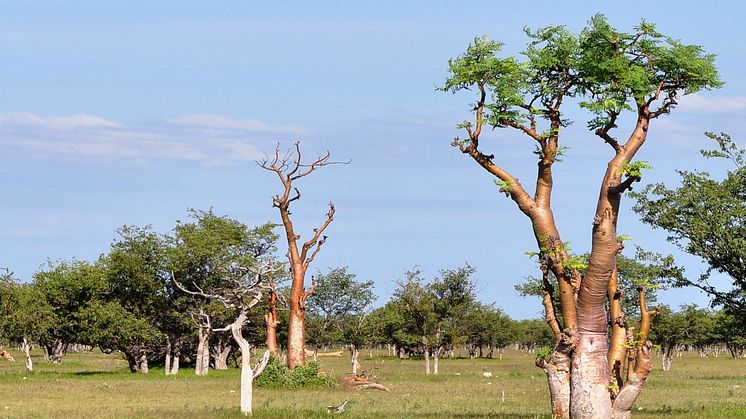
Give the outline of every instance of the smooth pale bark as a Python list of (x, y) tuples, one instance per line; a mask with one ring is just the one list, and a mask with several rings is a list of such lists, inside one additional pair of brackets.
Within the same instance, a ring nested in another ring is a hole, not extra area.
[(149, 369), (147, 353), (144, 350), (140, 352), (138, 360), (138, 367), (137, 371), (140, 373), (147, 374), (149, 371)]
[(209, 370), (209, 347), (208, 345), (210, 332), (208, 328), (204, 327), (199, 327), (198, 343), (196, 356), (195, 369), (195, 374), (200, 376), (207, 375)]
[(608, 346), (606, 334), (594, 334), (586, 332), (580, 332), (571, 365), (571, 414), (574, 419), (584, 419), (607, 418), (612, 417), (612, 407), (608, 385), (610, 381), (607, 358)]
[(212, 354), (214, 365), (215, 370), (228, 370), (227, 361), (228, 357), (232, 349), (230, 343), (225, 341), (222, 336), (213, 346), (211, 356)]
[(423, 344), (424, 348), (424, 360), (425, 372), (426, 376), (431, 374), (430, 355), (430, 350), (427, 344), (427, 338), (423, 336), (422, 339)]
[(548, 360), (537, 358), (536, 365), (543, 369), (547, 377), (549, 388), (553, 419), (570, 419), (570, 358), (562, 351), (554, 350)]
[(352, 377), (354, 378), (358, 376), (359, 362), (358, 363), (359, 353), (359, 348), (354, 344), (350, 344), (351, 359)]
[(33, 362), (31, 358), (30, 351), (30, 345), (26, 337), (23, 338), (22, 347), (22, 351), (24, 352), (26, 360), (25, 365), (28, 372), (33, 372)]
[(165, 356), (164, 375), (175, 375), (179, 372), (180, 354), (180, 344), (178, 338), (174, 344), (168, 337), (167, 339), (166, 352)]
[(247, 319), (247, 314), (245, 310), (242, 310), (236, 320), (230, 325), (230, 329), (233, 336), (241, 351), (241, 372), (240, 395), (240, 410), (245, 415), (252, 415), (253, 381), (265, 368), (271, 354), (270, 350), (266, 351), (260, 362), (253, 370), (250, 365), (251, 349), (249, 344), (242, 335), (242, 328)]
[(179, 371), (180, 363), (180, 352), (178, 349), (174, 354), (173, 358), (172, 359), (171, 369), (169, 375), (177, 375)]
[(438, 375), (439, 371), (439, 356), (442, 350), (442, 347), (437, 347), (433, 354), (433, 375)]
[(170, 338), (166, 337), (166, 347), (165, 351), (164, 370), (164, 374), (166, 375), (170, 375), (171, 371), (171, 360), (172, 346)]

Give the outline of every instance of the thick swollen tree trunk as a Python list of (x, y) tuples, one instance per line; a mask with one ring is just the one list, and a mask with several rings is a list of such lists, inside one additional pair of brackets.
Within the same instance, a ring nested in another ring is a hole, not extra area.
[(208, 374), (209, 368), (209, 361), (210, 357), (209, 350), (209, 344), (210, 330), (206, 327), (199, 327), (198, 333), (198, 341), (195, 366), (195, 374), (200, 376)]
[(293, 264), (292, 282), (289, 305), (288, 330), (288, 348), (287, 352), (288, 362), (288, 367), (292, 369), (300, 365), (305, 364), (305, 304), (303, 299), (304, 291), (304, 286), (305, 270), (301, 264)]
[(167, 375), (175, 375), (178, 373), (180, 365), (180, 352), (181, 348), (180, 339), (173, 341), (169, 338), (167, 338), (165, 361), (164, 374)]
[(61, 363), (63, 356), (67, 351), (68, 344), (62, 342), (58, 340), (51, 344), (44, 344), (45, 354), (47, 359), (50, 363), (57, 364)]
[(609, 387), (611, 381), (608, 356), (608, 316), (606, 305), (611, 278), (616, 266), (616, 257), (619, 247), (616, 228), (621, 197), (630, 180), (621, 181), (625, 165), (630, 162), (647, 137), (648, 119), (640, 115), (635, 129), (624, 147), (619, 146), (615, 147), (616, 155), (609, 163), (602, 182), (593, 223), (592, 246), (588, 266), (579, 291), (577, 301), (577, 318), (578, 338), (572, 361), (571, 400), (571, 410), (573, 418), (612, 417), (612, 408)]
[(537, 358), (536, 365), (544, 370), (548, 381), (553, 419), (570, 419), (570, 357), (566, 354), (566, 350), (554, 350), (548, 359)]
[(180, 365), (180, 348), (177, 347), (174, 352), (172, 359), (171, 367), (170, 371), (168, 375), (177, 375), (179, 371)]
[(228, 370), (227, 362), (228, 358), (232, 349), (230, 344), (224, 336), (220, 336), (212, 347), (211, 355), (212, 355), (214, 362), (214, 368), (217, 370)]

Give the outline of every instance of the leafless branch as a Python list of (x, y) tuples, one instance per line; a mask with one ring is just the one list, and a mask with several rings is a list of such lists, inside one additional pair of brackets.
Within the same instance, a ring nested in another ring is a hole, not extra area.
[(252, 377), (255, 378), (259, 376), (264, 370), (266, 366), (268, 363), (271, 353), (271, 351), (267, 350), (264, 354), (259, 362), (252, 370)]
[[(314, 233), (313, 237), (303, 244), (302, 250), (300, 255), (300, 259), (305, 267), (303, 268), (308, 268), (323, 244), (325, 243), (327, 236), (321, 236), (324, 231), (330, 224), (333, 220), (335, 209), (334, 205), (330, 201), (329, 206), (329, 210), (326, 215), (326, 221), (318, 228), (314, 229)], [(312, 254), (308, 258), (308, 251), (314, 247)]]

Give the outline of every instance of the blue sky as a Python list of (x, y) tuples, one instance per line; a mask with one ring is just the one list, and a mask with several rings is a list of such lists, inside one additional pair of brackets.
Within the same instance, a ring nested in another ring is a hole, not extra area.
[[(540, 303), (518, 297), (511, 286), (537, 269), (523, 253), (535, 249), (528, 220), (500, 193), (486, 174), (449, 146), (457, 123), (467, 117), (470, 98), (433, 91), (446, 78), (447, 60), (461, 53), (472, 38), (483, 33), (506, 43), (505, 52), (514, 55), (525, 43), (522, 28), (562, 23), (578, 31), (592, 15), (601, 11), (620, 29), (629, 30), (642, 18), (657, 24), (660, 32), (715, 52), (725, 88), (687, 98), (673, 114), (653, 123), (648, 141), (638, 157), (655, 167), (643, 182), (676, 181), (675, 168), (706, 168), (716, 175), (725, 169), (701, 159), (697, 150), (708, 146), (703, 131), (728, 131), (743, 145), (746, 89), (741, 70), (746, 66), (746, 36), (741, 25), (746, 6), (737, 2), (626, 2), (615, 5), (593, 1), (512, 3), (503, 7), (496, 2), (303, 2), (274, 5), (232, 1), (186, 2), (1, 1), (0, 6), (0, 149), (3, 154), (0, 217), (0, 263), (27, 281), (46, 259), (93, 259), (108, 249), (117, 227), (124, 224), (151, 225), (167, 233), (189, 208), (208, 209), (254, 224), (278, 220), (269, 197), (278, 191), (276, 180), (253, 162), (281, 140), (286, 146), (299, 139), (309, 157), (330, 149), (338, 160), (352, 160), (351, 165), (328, 167), (300, 183), (304, 195), (293, 213), (304, 238), (322, 220), (329, 200), (337, 206), (337, 218), (328, 231), (329, 240), (313, 264), (320, 269), (346, 265), (362, 279), (373, 279), (383, 301), (393, 289), (393, 281), (416, 264), (429, 275), (468, 262), (476, 267), (480, 299), (498, 304), (514, 317), (534, 317), (540, 314)], [(610, 150), (584, 129), (586, 114), (570, 113), (578, 121), (564, 133), (570, 153), (556, 170), (555, 210), (562, 235), (576, 251), (587, 251), (599, 182)], [(514, 133), (500, 130), (487, 134), (496, 159), (523, 180), (534, 177), (533, 145)], [(665, 242), (665, 235), (642, 225), (624, 201), (619, 230), (647, 249), (674, 253), (694, 276), (703, 269), (696, 259), (681, 254)], [(662, 302), (675, 305), (691, 301), (706, 304), (707, 299), (692, 289), (663, 292)]]

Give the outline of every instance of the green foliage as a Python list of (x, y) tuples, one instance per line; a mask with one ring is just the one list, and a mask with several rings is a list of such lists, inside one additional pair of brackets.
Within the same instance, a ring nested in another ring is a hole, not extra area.
[[(353, 273), (348, 272), (348, 267), (329, 269), (327, 274), (318, 273), (315, 278), (316, 284), (315, 292), (307, 299), (309, 317), (307, 327), (309, 340), (319, 343), (354, 343), (359, 345), (371, 341), (370, 328), (366, 327), (369, 320), (367, 316), (376, 297), (373, 291), (374, 281), (358, 281)], [(314, 316), (318, 321), (313, 321)]]
[(537, 359), (541, 359), (548, 362), (551, 357), (552, 353), (552, 349), (547, 346), (543, 346), (545, 347), (538, 348), (536, 351), (536, 357)]
[(337, 385), (331, 378), (320, 374), (320, 367), (318, 361), (311, 361), (304, 365), (299, 366), (291, 370), (283, 363), (272, 356), (268, 362), (263, 372), (254, 380), (254, 384), (259, 387), (292, 389), (328, 387)]
[(631, 177), (635, 177), (639, 178), (643, 176), (641, 171), (654, 168), (652, 166), (648, 165), (646, 161), (636, 161), (634, 162), (629, 162), (623, 166), (620, 173)]
[(572, 255), (564, 262), (563, 266), (565, 270), (577, 270), (583, 273), (587, 269), (588, 265), (587, 257), (583, 255)]
[(398, 282), (392, 300), (392, 307), (396, 309), (401, 320), (402, 329), (395, 333), (400, 340), (407, 341), (412, 346), (423, 350), (455, 344), (464, 340), (463, 319), (469, 305), (475, 301), (474, 286), (471, 277), (476, 270), (468, 265), (456, 269), (442, 270), (439, 277), (429, 283), (425, 282), (419, 270), (407, 272), (405, 279)]
[(8, 274), (0, 279), (0, 341), (19, 343), (25, 338), (29, 341), (38, 341), (47, 337), (46, 333), (54, 324), (55, 315), (53, 310), (39, 290), (30, 284), (21, 284)]
[(40, 304), (45, 304), (45, 309), (50, 311), (54, 314), (45, 320), (46, 329), (39, 337), (42, 343), (60, 342), (64, 344), (75, 342), (80, 338), (83, 332), (79, 319), (83, 311), (91, 304), (101, 299), (108, 287), (103, 266), (99, 263), (95, 264), (75, 260), (71, 261), (48, 262), (46, 267), (35, 273), (32, 286), (40, 297)]
[[(473, 90), (478, 96), (477, 107), (483, 103), (485, 113), (483, 120), (494, 127), (516, 126), (537, 117), (547, 119), (555, 113), (564, 98), (579, 97), (581, 107), (590, 111), (593, 116), (588, 124), (590, 129), (615, 128), (616, 116), (626, 111), (636, 112), (639, 106), (648, 107), (655, 102), (659, 103), (657, 110), (665, 114), (675, 107), (679, 96), (722, 86), (714, 64), (714, 55), (706, 53), (700, 46), (685, 44), (656, 32), (654, 25), (643, 21), (629, 33), (620, 31), (610, 25), (605, 16), (599, 14), (590, 19), (587, 26), (578, 34), (573, 34), (563, 26), (552, 25), (536, 29), (525, 29), (529, 42), (520, 59), (515, 57), (499, 57), (503, 44), (484, 37), (476, 38), (467, 48), (465, 53), (449, 61), (449, 76), (439, 90), (455, 93), (464, 90)], [(557, 135), (556, 127), (551, 127), (542, 134), (543, 138)], [(560, 120), (560, 126), (567, 126), (571, 121)], [(471, 128), (471, 123), (463, 123), (460, 128)], [(481, 102), (482, 90), (486, 93), (485, 102)]]
[(497, 187), (498, 186), (500, 192), (505, 194), (508, 195), (513, 189), (513, 184), (510, 182), (497, 179), (493, 181)]
[[(746, 266), (743, 262), (746, 257), (746, 169), (743, 165), (745, 149), (737, 146), (727, 134), (716, 135), (709, 132), (708, 137), (717, 142), (719, 149), (702, 151), (704, 157), (728, 159), (735, 166), (719, 180), (704, 172), (678, 171), (682, 181), (678, 187), (670, 188), (663, 184), (648, 185), (642, 192), (631, 194), (638, 201), (633, 209), (641, 216), (642, 221), (652, 226), (667, 231), (669, 240), (686, 252), (700, 257), (710, 266), (700, 278), (692, 279), (681, 276), (674, 282), (674, 286), (695, 286), (707, 292), (713, 299), (713, 304), (723, 305), (741, 318), (746, 318)], [(731, 277), (732, 286), (730, 290), (717, 289), (706, 282), (714, 271)]]

